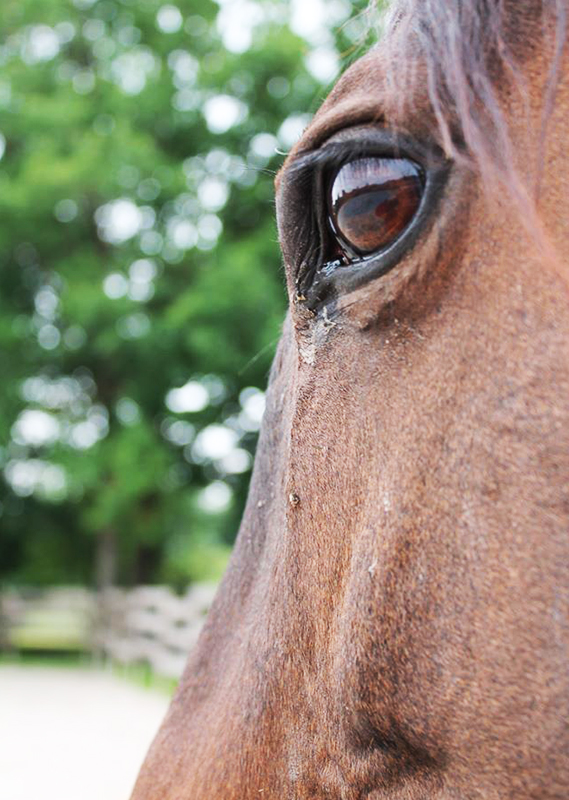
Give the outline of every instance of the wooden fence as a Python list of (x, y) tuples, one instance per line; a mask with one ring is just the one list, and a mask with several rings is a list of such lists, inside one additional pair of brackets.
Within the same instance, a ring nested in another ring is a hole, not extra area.
[(217, 587), (210, 584), (195, 584), (181, 597), (164, 586), (144, 586), (129, 590), (115, 588), (100, 595), (83, 588), (60, 587), (44, 591), (10, 590), (0, 593), (0, 648), (4, 650), (74, 650), (92, 652), (124, 665), (139, 663), (149, 665), (156, 673), (169, 677), (177, 678), (181, 675), (188, 653), (195, 644)]

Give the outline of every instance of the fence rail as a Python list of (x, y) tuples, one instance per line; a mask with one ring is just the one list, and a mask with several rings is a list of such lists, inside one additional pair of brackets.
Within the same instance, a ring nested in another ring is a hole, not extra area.
[(217, 587), (211, 584), (195, 584), (182, 596), (174, 594), (167, 586), (143, 586), (128, 590), (115, 588), (99, 594), (84, 588), (60, 587), (44, 591), (30, 590), (10, 590), (0, 593), (0, 648), (5, 650), (14, 649), (70, 649), (97, 653), (125, 665), (143, 663), (150, 665), (155, 672), (164, 676), (177, 678), (181, 675), (188, 653), (196, 642)]

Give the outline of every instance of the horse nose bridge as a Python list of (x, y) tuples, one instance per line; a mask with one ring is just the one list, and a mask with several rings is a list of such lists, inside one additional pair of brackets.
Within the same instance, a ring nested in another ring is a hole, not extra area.
[[(301, 582), (315, 570), (322, 583), (329, 585), (332, 606), (339, 602), (346, 573), (350, 562), (352, 541), (358, 524), (357, 519), (367, 489), (365, 459), (371, 452), (365, 424), (358, 412), (357, 389), (347, 369), (341, 381), (336, 358), (333, 369), (322, 363), (318, 369), (301, 364), (298, 369), (294, 403), (291, 412), (289, 439), (284, 485), (286, 508), (286, 544), (289, 558), (296, 563)], [(330, 611), (327, 607), (323, 612), (324, 620)], [(358, 403), (366, 405), (361, 397)]]

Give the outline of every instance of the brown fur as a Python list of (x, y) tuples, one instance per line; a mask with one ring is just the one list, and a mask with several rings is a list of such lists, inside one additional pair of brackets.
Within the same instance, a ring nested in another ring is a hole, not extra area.
[[(457, 162), (470, 163), (482, 177), (487, 191), (508, 191), (517, 206), (525, 228), (551, 260), (557, 260), (549, 244), (537, 206), (548, 122), (553, 110), (567, 34), (567, 9), (565, 0), (480, 0), (466, 3), (461, 0), (422, 0), (402, 0), (391, 7), (387, 30), (388, 65), (386, 71), (392, 93), (399, 98), (398, 130), (404, 122), (409, 106), (426, 76), (429, 98), (438, 129), (437, 136), (448, 156)], [(554, 44), (542, 108), (541, 130), (536, 148), (534, 128), (528, 124), (527, 134), (534, 137), (526, 142), (527, 147), (535, 151), (535, 157), (522, 166), (516, 158), (510, 135), (510, 126), (503, 98), (510, 94), (517, 95), (520, 111), (526, 117), (530, 114), (527, 78), (523, 72), (523, 62), (542, 42), (542, 28), (553, 30)]]
[[(284, 167), (278, 187), (279, 221), (291, 306), (273, 369), (249, 499), (231, 564), (167, 717), (140, 773), (132, 800), (315, 800), (564, 800), (569, 794), (569, 312), (564, 281), (550, 268), (539, 237), (529, 236), (518, 187), (534, 187), (540, 163), (539, 225), (561, 259), (569, 252), (569, 57), (560, 46), (567, 5), (508, 0), (400, 0), (384, 41), (343, 75)], [(310, 313), (297, 298), (298, 251), (307, 244), (308, 195), (291, 179), (298, 159), (333, 136), (360, 125), (394, 128), (421, 140), (442, 142), (455, 162), (433, 224), (394, 269)]]

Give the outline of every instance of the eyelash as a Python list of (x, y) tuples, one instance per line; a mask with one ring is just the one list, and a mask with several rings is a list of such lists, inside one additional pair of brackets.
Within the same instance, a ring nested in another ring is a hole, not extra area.
[(297, 299), (302, 301), (306, 299), (305, 294), (324, 263), (324, 253), (328, 234), (325, 210), (326, 177), (334, 168), (338, 169), (353, 156), (353, 150), (348, 154), (341, 148), (331, 146), (302, 156), (292, 166), (293, 174), (302, 188), (310, 210), (308, 221), (308, 231), (306, 237), (309, 244), (299, 261), (296, 277), (296, 287)]

